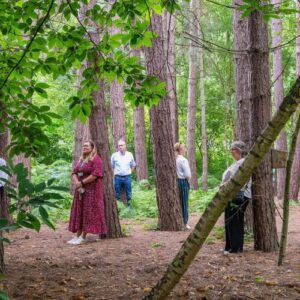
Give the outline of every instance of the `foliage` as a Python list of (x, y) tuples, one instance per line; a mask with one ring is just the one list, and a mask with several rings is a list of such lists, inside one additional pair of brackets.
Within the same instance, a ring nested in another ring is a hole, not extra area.
[[(111, 81), (117, 79), (126, 83), (125, 97), (137, 105), (141, 103), (149, 105), (156, 104), (165, 93), (165, 84), (146, 74), (143, 67), (137, 62), (137, 58), (130, 56), (124, 49), (131, 47), (151, 46), (151, 39), (155, 37), (148, 29), (152, 9), (157, 12), (161, 12), (164, 6), (171, 11), (177, 6), (176, 1), (144, 1), (140, 0), (132, 2), (127, 0), (117, 1), (108, 9), (107, 5), (96, 4), (92, 7), (86, 6), (86, 11), (84, 16), (81, 8), (89, 2), (80, 0), (61, 2), (36, 0), (34, 1), (6, 1), (0, 3), (0, 17), (2, 21), (0, 25), (0, 64), (3, 71), (0, 76), (1, 110), (1, 132), (9, 127), (12, 134), (11, 155), (21, 153), (35, 156), (39, 153), (46, 153), (50, 141), (43, 129), (47, 125), (51, 124), (53, 118), (57, 117), (50, 109), (49, 105), (37, 106), (32, 104), (30, 99), (36, 94), (47, 99), (49, 84), (38, 81), (39, 74), (52, 76), (54, 80), (62, 76), (69, 76), (75, 67), (79, 72), (84, 62), (89, 61), (82, 73), (82, 80), (77, 95), (72, 95), (68, 101), (73, 117), (78, 117), (81, 121), (85, 121), (89, 115), (93, 104), (91, 93), (99, 89), (98, 80)], [(122, 34), (110, 35), (106, 29), (114, 24), (122, 29)], [(118, 20), (113, 22), (117, 16)]]
[[(21, 162), (15, 165), (10, 161), (7, 167), (2, 167), (0, 168), (11, 176), (15, 175), (17, 184), (15, 185), (6, 180), (6, 190), (7, 194), (10, 199), (9, 212), (14, 215), (15, 219), (13, 224), (9, 224), (7, 219), (0, 219), (0, 229), (7, 232), (23, 227), (33, 229), (39, 232), (42, 222), (53, 229), (55, 228), (49, 217), (49, 214), (47, 210), (48, 207), (59, 208), (59, 202), (64, 199), (61, 193), (66, 191), (65, 187), (55, 185), (55, 178), (49, 178), (46, 182), (42, 181), (33, 184), (28, 178), (28, 171)], [(5, 238), (0, 238), (8, 243), (10, 241)]]

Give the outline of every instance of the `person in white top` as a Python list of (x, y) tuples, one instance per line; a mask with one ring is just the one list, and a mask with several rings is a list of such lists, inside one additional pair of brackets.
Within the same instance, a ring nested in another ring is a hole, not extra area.
[[(7, 182), (3, 181), (8, 179), (8, 174), (2, 170), (0, 168), (0, 196), (0, 200), (3, 201), (4, 197), (4, 187), (6, 183)], [(0, 167), (5, 167), (6, 165), (6, 161), (2, 158), (0, 158)], [(5, 179), (3, 180), (1, 180), (1, 179)]]
[(180, 143), (176, 143), (174, 146), (175, 153), (176, 157), (176, 163), (177, 181), (179, 190), (179, 194), (182, 211), (183, 219), (184, 224), (186, 229), (190, 229), (191, 228), (188, 224), (188, 203), (189, 191), (190, 187), (189, 185), (189, 181), (191, 177), (191, 173), (189, 163), (187, 159), (183, 156), (186, 154), (186, 149), (185, 145)]
[[(227, 206), (225, 210), (225, 228), (226, 242), (225, 247), (224, 254), (243, 252), (244, 234), (244, 213), (247, 206), (252, 196), (251, 191), (251, 183), (252, 183), (251, 179), (249, 181), (240, 191), (235, 197)], [(244, 156), (247, 154), (246, 145), (243, 141), (236, 141), (231, 144), (231, 153), (235, 161), (223, 174), (222, 179), (223, 184), (229, 180), (237, 171), (244, 160)]]
[(116, 199), (119, 200), (121, 199), (121, 189), (124, 188), (126, 193), (127, 206), (131, 208), (130, 201), (132, 197), (131, 180), (131, 174), (134, 170), (136, 166), (132, 153), (126, 150), (126, 144), (124, 140), (118, 140), (118, 151), (112, 154), (111, 159), (111, 163), (114, 174), (114, 184)]

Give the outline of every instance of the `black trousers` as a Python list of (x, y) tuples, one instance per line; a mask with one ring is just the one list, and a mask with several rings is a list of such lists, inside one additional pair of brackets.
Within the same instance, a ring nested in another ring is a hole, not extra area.
[(249, 201), (249, 199), (243, 196), (243, 200), (237, 201), (234, 199), (228, 204), (225, 210), (225, 231), (226, 239), (225, 250), (232, 253), (243, 252), (244, 236), (244, 213)]

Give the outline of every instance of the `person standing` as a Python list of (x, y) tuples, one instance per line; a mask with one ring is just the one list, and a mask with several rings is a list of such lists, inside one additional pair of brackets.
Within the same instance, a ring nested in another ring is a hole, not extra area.
[(69, 230), (70, 231), (77, 234), (67, 243), (76, 245), (81, 244), (86, 242), (86, 237), (87, 233), (95, 234), (99, 235), (107, 233), (107, 228), (105, 216), (105, 211), (103, 187), (102, 181), (103, 173), (103, 164), (101, 159), (97, 154), (97, 150), (94, 142), (88, 141), (83, 144), (82, 154), (78, 162), (76, 163), (72, 173), (72, 177), (75, 185), (75, 192), (70, 215)]
[(177, 180), (179, 191), (180, 200), (182, 211), (184, 225), (186, 229), (190, 229), (191, 228), (188, 224), (188, 201), (190, 185), (189, 186), (189, 181), (191, 177), (191, 173), (189, 163), (187, 159), (185, 157), (186, 152), (186, 148), (184, 144), (178, 143), (177, 142), (174, 146), (175, 153), (176, 159), (176, 164)]
[(126, 144), (124, 140), (118, 140), (118, 151), (112, 154), (111, 159), (111, 163), (114, 174), (114, 186), (116, 199), (120, 201), (121, 199), (121, 191), (123, 187), (125, 189), (127, 206), (131, 208), (132, 207), (130, 201), (132, 197), (131, 175), (135, 168), (136, 164), (133, 156), (131, 152), (128, 152), (126, 148)]
[[(0, 168), (0, 196), (1, 201), (3, 201), (4, 197), (4, 187), (6, 183), (5, 180), (6, 180), (8, 180), (8, 174), (2, 170)], [(0, 158), (0, 167), (5, 167), (6, 165), (6, 161), (2, 158)], [(5, 179), (3, 180), (1, 180), (1, 179)]]
[[(243, 187), (227, 206), (225, 210), (225, 228), (226, 242), (225, 247), (224, 254), (243, 252), (244, 236), (244, 213), (247, 206), (252, 196), (251, 191), (251, 178), (248, 183)], [(231, 153), (235, 161), (223, 174), (222, 179), (222, 184), (226, 183), (237, 171), (241, 164), (242, 164), (247, 153), (246, 148), (246, 144), (241, 141), (236, 141), (231, 144)]]

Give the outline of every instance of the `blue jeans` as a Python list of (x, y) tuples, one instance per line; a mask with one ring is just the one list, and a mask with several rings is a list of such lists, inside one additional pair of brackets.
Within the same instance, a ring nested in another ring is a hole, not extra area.
[(121, 191), (123, 187), (125, 189), (127, 202), (129, 202), (132, 196), (131, 183), (131, 175), (122, 176), (118, 175), (115, 175), (114, 177), (114, 181), (115, 195), (118, 201), (119, 200), (121, 199)]

